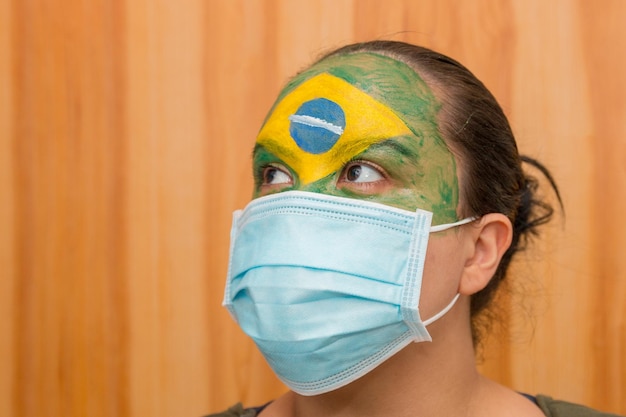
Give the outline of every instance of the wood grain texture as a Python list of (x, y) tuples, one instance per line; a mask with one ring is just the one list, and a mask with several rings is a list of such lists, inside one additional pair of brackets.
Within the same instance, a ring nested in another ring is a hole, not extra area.
[(462, 61), (491, 89), (509, 116), (522, 153), (538, 158), (550, 167), (561, 188), (566, 210), (515, 264), (510, 291), (502, 295), (499, 330), (486, 340), (480, 367), (488, 375), (519, 390), (547, 394), (626, 415), (626, 203), (626, 2), (619, 0), (512, 0), (508, 1), (320, 0), (107, 1), (0, 0), (0, 315), (0, 416), (140, 416), (201, 415), (240, 401), (253, 405), (268, 401), (285, 390), (221, 306), (227, 262), (231, 212), (248, 202), (251, 192), (250, 154), (257, 130), (285, 80), (324, 51), (349, 42), (379, 38), (405, 40), (437, 49)]
[(124, 89), (121, 81), (124, 65), (119, 10), (108, 2), (67, 2), (60, 10), (54, 1), (13, 2), (12, 17), (13, 136), (8, 148), (1, 151), (14, 154), (13, 195), (5, 197), (14, 210), (13, 302), (14, 332), (14, 352), (10, 360), (14, 369), (13, 412), (7, 415), (123, 415), (127, 411), (125, 346), (128, 342), (127, 325), (125, 221), (124, 150)]
[(14, 345), (15, 321), (17, 309), (13, 297), (16, 280), (15, 261), (15, 249), (13, 243), (15, 232), (15, 217), (13, 200), (14, 192), (14, 174), (15, 170), (13, 154), (14, 120), (12, 102), (13, 93), (12, 72), (13, 40), (11, 12), (13, 7), (9, 1), (0, 0), (0, 27), (5, 29), (0, 31), (0, 266), (0, 333), (0, 409), (5, 409), (7, 414), (12, 411), (12, 404), (16, 387), (14, 375), (15, 368), (14, 363)]

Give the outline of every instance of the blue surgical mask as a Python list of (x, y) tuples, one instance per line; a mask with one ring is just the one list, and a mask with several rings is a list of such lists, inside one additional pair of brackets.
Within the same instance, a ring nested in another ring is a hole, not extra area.
[(231, 236), (230, 259), (224, 303), (245, 333), (252, 338), (278, 377), (294, 391), (303, 395), (316, 395), (339, 388), (359, 378), (412, 342), (432, 341), (426, 326), (445, 314), (453, 305), (458, 295), (438, 314), (425, 321), (421, 319), (418, 305), (429, 233), (467, 223), (473, 219), (466, 219), (456, 223), (431, 227), (432, 213), (422, 210), (412, 212), (372, 202), (299, 191), (290, 191), (254, 199), (244, 210), (235, 212)]

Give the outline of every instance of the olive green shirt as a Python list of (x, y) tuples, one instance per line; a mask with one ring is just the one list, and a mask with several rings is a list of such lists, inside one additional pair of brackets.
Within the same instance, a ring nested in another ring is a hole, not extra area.
[[(547, 417), (621, 417), (617, 415), (606, 413), (594, 410), (584, 406), (563, 401), (555, 400), (548, 396), (538, 395), (536, 398), (537, 404)], [(206, 417), (256, 417), (257, 413), (256, 409), (247, 409), (243, 408), (242, 404), (237, 404), (223, 412), (209, 415)]]
[(537, 404), (547, 417), (620, 417), (617, 415), (599, 411), (580, 405), (558, 400), (555, 400), (547, 396), (540, 395), (536, 396)]

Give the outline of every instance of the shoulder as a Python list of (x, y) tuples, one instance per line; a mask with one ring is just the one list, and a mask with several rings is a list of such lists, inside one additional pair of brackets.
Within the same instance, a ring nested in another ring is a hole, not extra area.
[(538, 405), (547, 417), (621, 417), (617, 415), (601, 412), (581, 405), (553, 399), (550, 396), (538, 395), (536, 399)]
[(225, 411), (216, 413), (210, 414), (204, 417), (256, 417), (260, 411), (264, 407), (256, 408), (244, 408), (241, 403), (237, 403)]

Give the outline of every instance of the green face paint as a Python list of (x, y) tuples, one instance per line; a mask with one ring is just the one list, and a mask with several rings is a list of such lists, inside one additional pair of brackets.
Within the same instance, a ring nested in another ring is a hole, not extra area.
[[(281, 92), (259, 135), (254, 157), (255, 179), (255, 197), (270, 192), (297, 189), (370, 200), (410, 210), (420, 208), (434, 212), (433, 224), (455, 221), (458, 202), (458, 183), (454, 158), (441, 137), (437, 123), (437, 113), (441, 105), (423, 80), (409, 66), (393, 59), (374, 54), (361, 53), (328, 58), (295, 77)], [(269, 166), (279, 167), (292, 181), (278, 187), (264, 188), (264, 169)], [(368, 174), (371, 165), (384, 173), (369, 184), (361, 181), (351, 182), (346, 170), (359, 164)]]

